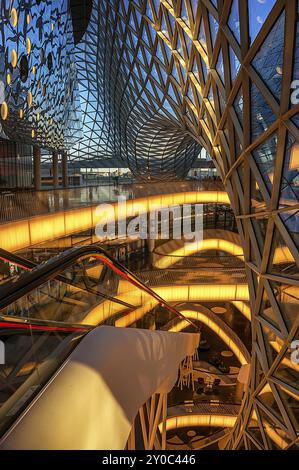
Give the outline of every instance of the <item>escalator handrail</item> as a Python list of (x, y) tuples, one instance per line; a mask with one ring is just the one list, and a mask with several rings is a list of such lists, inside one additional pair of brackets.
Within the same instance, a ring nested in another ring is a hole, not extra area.
[[(88, 246), (84, 245), (79, 247), (72, 248), (52, 258), (45, 263), (37, 265), (29, 260), (25, 260), (27, 269), (31, 269), (31, 271), (21, 275), (19, 279), (12, 283), (0, 287), (0, 310), (15, 302), (25, 295), (46, 282), (55, 278), (65, 269), (71, 265), (81, 257), (89, 255), (98, 255), (103, 263), (107, 265), (118, 274), (147, 293), (168, 310), (182, 319), (186, 321), (195, 328), (195, 331), (199, 331), (199, 327), (189, 319), (186, 319), (184, 315), (171, 306), (150, 288), (137, 278), (138, 277), (116, 260), (105, 250), (99, 246), (90, 245)], [(20, 264), (20, 257), (0, 248), (0, 257), (12, 263)]]
[[(81, 289), (89, 293), (93, 294), (122, 305), (129, 308), (134, 308), (134, 306), (126, 302), (99, 291), (97, 291), (91, 288), (86, 286), (82, 287), (75, 282), (61, 275), (58, 275), (54, 277), (57, 280)], [(4, 260), (4, 261), (12, 263), (25, 270), (31, 271), (39, 265), (32, 261), (22, 257), (13, 253), (8, 252), (0, 248), (0, 259)]]

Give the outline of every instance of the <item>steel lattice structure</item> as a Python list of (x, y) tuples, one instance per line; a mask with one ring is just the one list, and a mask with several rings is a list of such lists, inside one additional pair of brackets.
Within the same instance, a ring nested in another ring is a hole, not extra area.
[(94, 2), (90, 23), (82, 40), (78, 45), (78, 76), (82, 100), (83, 128), (88, 130), (72, 157), (79, 158), (85, 153), (91, 159), (103, 153), (111, 157), (120, 154), (138, 176), (163, 178), (186, 173), (198, 148), (203, 145), (212, 156), (221, 174), (234, 209), (244, 249), (251, 301), (253, 343), (250, 387), (228, 448), (293, 448), (299, 440), (299, 367), (291, 347), (299, 337), (299, 235), (299, 158), (298, 154), (299, 130), (299, 107), (294, 99), (293, 80), (299, 79), (299, 24), (297, 20), (299, 5), (296, 0), (259, 1), (229, 0), (174, 0), (120, 1), (106, 0)]
[(82, 108), (84, 136), (71, 153), (72, 159), (80, 159), (82, 165), (87, 164), (85, 160), (95, 161), (99, 155), (112, 158), (112, 167), (114, 156), (123, 158), (136, 176), (145, 179), (150, 178), (161, 179), (181, 177), (186, 174), (199, 153), (200, 145), (194, 139), (187, 125), (188, 110), (185, 106), (178, 91), (170, 97), (169, 83), (172, 78), (169, 66), (174, 66), (171, 54), (167, 58), (165, 46), (160, 42), (165, 54), (154, 45), (156, 34), (152, 24), (142, 14), (146, 5), (139, 9), (135, 3), (125, 2), (94, 1), (87, 29), (83, 38), (77, 45), (77, 66)]

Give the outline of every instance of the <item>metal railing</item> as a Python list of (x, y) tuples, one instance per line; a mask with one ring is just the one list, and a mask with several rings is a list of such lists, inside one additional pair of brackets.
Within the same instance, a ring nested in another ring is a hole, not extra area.
[(132, 197), (132, 190), (127, 186), (103, 186), (101, 187), (98, 186), (94, 187), (83, 187), (64, 189), (33, 191), (34, 190), (20, 191), (4, 191), (0, 192), (0, 223), (3, 223), (35, 216), (67, 210), (74, 208), (86, 207), (100, 203), (117, 201), (119, 194), (124, 195), (129, 198)]
[(176, 193), (188, 191), (208, 191), (210, 190), (223, 191), (223, 185), (219, 182), (209, 182), (180, 181), (163, 184), (159, 183), (142, 183), (113, 185), (80, 187), (63, 189), (61, 188), (36, 191), (31, 189), (23, 190), (0, 190), (0, 224), (13, 221), (46, 214), (83, 207), (87, 207), (98, 204), (117, 201), (119, 196), (124, 196), (128, 199), (143, 197), (146, 195), (158, 195), (167, 194), (172, 192)]

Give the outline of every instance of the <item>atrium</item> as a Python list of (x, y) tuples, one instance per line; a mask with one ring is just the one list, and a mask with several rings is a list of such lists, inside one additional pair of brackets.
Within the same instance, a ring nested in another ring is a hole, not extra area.
[(123, 450), (133, 457), (136, 450), (178, 452), (191, 458), (201, 450), (218, 451), (298, 450), (299, 444), (299, 0), (0, 0), (0, 450)]

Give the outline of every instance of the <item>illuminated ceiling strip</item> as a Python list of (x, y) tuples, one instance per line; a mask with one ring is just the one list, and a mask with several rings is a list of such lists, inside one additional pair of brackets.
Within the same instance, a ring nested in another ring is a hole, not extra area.
[(228, 196), (226, 192), (218, 191), (193, 191), (189, 192), (175, 193), (166, 195), (152, 196), (126, 201), (126, 213), (124, 207), (122, 203), (118, 211), (118, 203), (110, 203), (111, 211), (105, 216), (104, 211), (107, 210), (107, 205), (102, 204), (102, 211), (98, 209), (101, 205), (83, 208), (80, 208), (34, 217), (0, 225), (0, 247), (11, 252), (47, 241), (56, 239), (94, 227), (101, 221), (101, 214), (109, 222), (124, 220), (125, 217), (133, 217), (143, 213), (161, 209), (173, 205), (215, 203), (229, 204)]
[(205, 325), (215, 333), (216, 333), (218, 337), (222, 339), (223, 341), (235, 355), (241, 364), (242, 365), (248, 364), (248, 358), (246, 358), (240, 348), (236, 343), (229, 335), (229, 334), (222, 329), (220, 325), (217, 324), (210, 318), (205, 314), (201, 312), (193, 310), (183, 310), (179, 312), (184, 315), (187, 319), (188, 318), (199, 321)]
[[(167, 418), (166, 425), (166, 431), (182, 428), (203, 427), (211, 427), (232, 428), (236, 425), (237, 416), (229, 415), (209, 414), (205, 414), (189, 413), (188, 415), (174, 416)], [(264, 423), (265, 429), (267, 434), (270, 438), (278, 447), (282, 449), (286, 448), (288, 444), (277, 432), (269, 422), (265, 420)], [(250, 427), (258, 427), (257, 420), (252, 417), (252, 419), (250, 423)], [(160, 433), (162, 430), (162, 423), (160, 423), (159, 427)]]
[[(241, 246), (228, 240), (217, 238), (210, 238), (195, 242), (187, 243), (182, 247), (170, 253), (160, 257), (154, 263), (155, 267), (161, 269), (165, 269), (179, 261), (178, 258), (183, 257), (190, 256), (198, 252), (216, 250), (223, 251), (243, 261), (244, 261), (243, 251)], [(277, 247), (274, 254), (273, 263), (274, 264), (294, 263), (295, 261), (290, 251), (287, 246), (283, 247)]]
[[(187, 415), (168, 417), (166, 423), (166, 431), (180, 428), (203, 427), (211, 427), (232, 428), (235, 424), (238, 416), (228, 415), (206, 414), (201, 414), (191, 413)], [(159, 426), (160, 432), (162, 429), (162, 423), (160, 423)]]
[(199, 285), (190, 285), (180, 286), (176, 285), (170, 286), (166, 286), (152, 287), (153, 290), (164, 299), (169, 302), (183, 301), (187, 302), (204, 301), (229, 301), (236, 300), (249, 301), (249, 292), (247, 284), (201, 284)]
[(198, 252), (212, 250), (216, 250), (223, 251), (237, 257), (241, 260), (244, 261), (243, 251), (241, 247), (229, 241), (217, 238), (213, 239), (212, 238), (186, 244), (182, 247), (178, 249), (167, 255), (162, 256), (155, 261), (155, 267), (161, 269), (165, 269), (179, 261), (178, 257), (190, 256)]
[(231, 301), (231, 303), (247, 318), (250, 322), (251, 320), (251, 313), (250, 306), (244, 302), (242, 301)]

